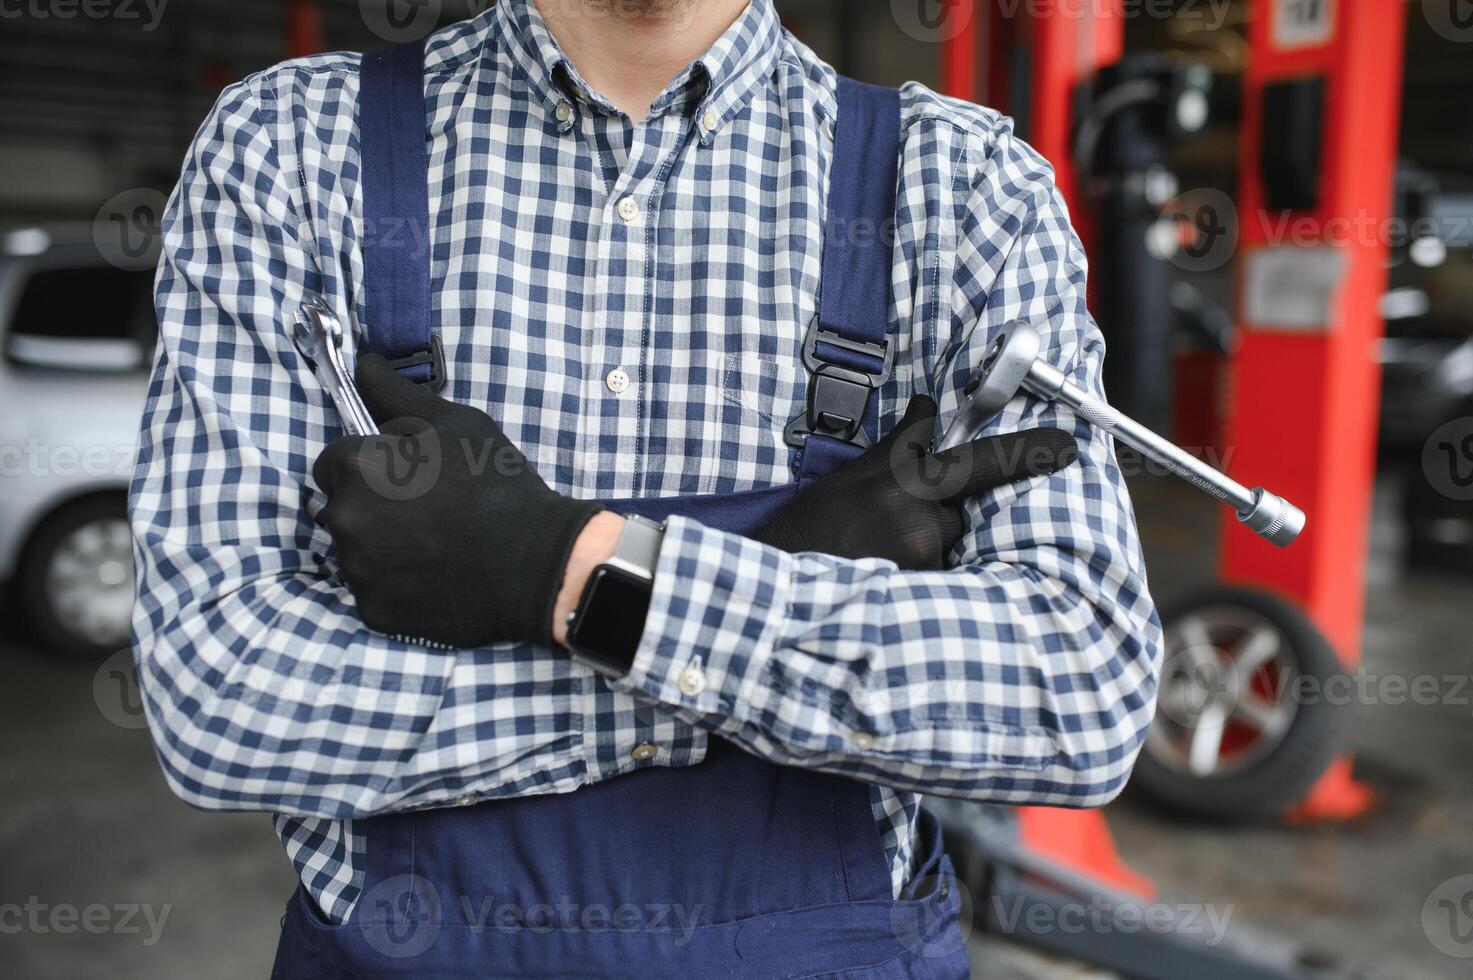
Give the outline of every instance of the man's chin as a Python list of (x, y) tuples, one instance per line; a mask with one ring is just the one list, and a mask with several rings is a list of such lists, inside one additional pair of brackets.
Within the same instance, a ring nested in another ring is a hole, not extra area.
[(631, 19), (672, 20), (686, 18), (704, 0), (538, 0), (539, 4), (552, 3), (575, 4), (605, 16), (612, 15)]

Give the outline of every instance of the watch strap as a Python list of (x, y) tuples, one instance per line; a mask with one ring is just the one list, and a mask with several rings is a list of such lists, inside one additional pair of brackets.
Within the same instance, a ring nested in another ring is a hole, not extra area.
[(652, 581), (657, 566), (664, 535), (664, 527), (637, 515), (629, 515), (626, 521), (613, 555), (607, 564), (614, 565), (626, 571)]

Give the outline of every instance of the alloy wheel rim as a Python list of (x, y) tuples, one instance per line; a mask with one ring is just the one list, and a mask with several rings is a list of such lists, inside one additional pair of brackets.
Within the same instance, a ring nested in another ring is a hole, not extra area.
[(1166, 666), (1163, 671), (1156, 718), (1148, 735), (1146, 749), (1158, 761), (1177, 774), (1200, 779), (1224, 776), (1244, 771), (1263, 760), (1283, 742), (1299, 710), (1293, 695), (1296, 662), (1292, 648), (1282, 631), (1267, 618), (1246, 608), (1216, 605), (1193, 612), (1175, 621), (1166, 631)]
[(134, 591), (131, 536), (126, 521), (120, 518), (107, 518), (87, 522), (70, 531), (53, 550), (45, 570), (44, 589), (53, 617), (70, 632), (92, 644), (120, 647), (128, 642)]

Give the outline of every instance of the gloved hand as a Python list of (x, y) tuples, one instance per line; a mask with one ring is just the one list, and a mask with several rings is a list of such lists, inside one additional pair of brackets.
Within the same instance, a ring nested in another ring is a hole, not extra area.
[(467, 648), (510, 639), (550, 644), (554, 606), (569, 555), (580, 532), (601, 507), (594, 502), (572, 500), (550, 489), (490, 417), (476, 408), (447, 401), (396, 373), (380, 355), (361, 357), (355, 375), (362, 398), (385, 434), (342, 438), (329, 445), (315, 462), (314, 479), (331, 500), (321, 516), (333, 539), (342, 577), (355, 596), (363, 622), (373, 629)]
[(803, 488), (754, 539), (793, 553), (812, 551), (849, 559), (883, 558), (907, 570), (939, 570), (963, 534), (962, 502), (984, 492), (1025, 478), (1057, 472), (1076, 461), (1078, 448), (1072, 435), (1058, 428), (1036, 428), (977, 440), (939, 455), (930, 453), (937, 407), (929, 396), (914, 396), (901, 423), (865, 453)]

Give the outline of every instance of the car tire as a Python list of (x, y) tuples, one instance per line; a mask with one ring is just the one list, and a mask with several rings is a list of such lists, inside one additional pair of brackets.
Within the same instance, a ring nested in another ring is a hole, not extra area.
[(29, 540), (19, 567), (18, 588), (27, 616), (39, 640), (49, 651), (71, 658), (100, 659), (130, 645), (129, 622), (133, 598), (133, 559), (124, 496), (111, 494), (88, 497), (63, 506), (42, 522)]
[[(1132, 791), (1173, 813), (1228, 823), (1245, 823), (1277, 819), (1306, 796), (1341, 751), (1345, 709), (1333, 696), (1332, 678), (1348, 679), (1330, 643), (1300, 610), (1281, 598), (1250, 589), (1218, 587), (1162, 609), (1162, 619), (1167, 631), (1167, 652), (1156, 716), (1131, 780)], [(1194, 690), (1198, 699), (1196, 704), (1182, 703)], [(1218, 743), (1214, 759), (1209, 744), (1215, 737)], [(1219, 670), (1217, 682), (1204, 676)], [(1197, 752), (1199, 738), (1207, 744)]]

